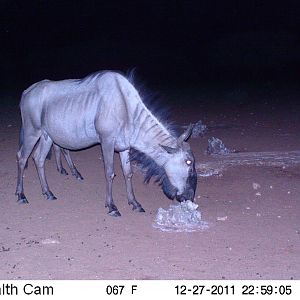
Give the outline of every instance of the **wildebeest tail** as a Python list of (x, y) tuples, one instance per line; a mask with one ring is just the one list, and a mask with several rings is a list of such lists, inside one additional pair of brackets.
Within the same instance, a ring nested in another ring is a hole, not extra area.
[[(24, 131), (23, 126), (21, 126), (19, 134), (19, 148), (20, 150), (24, 142)], [(25, 165), (25, 170), (28, 166), (28, 159)]]
[(24, 131), (23, 126), (21, 126), (19, 134), (19, 150), (23, 144), (24, 140)]
[[(19, 134), (19, 148), (20, 150), (24, 142), (24, 131), (23, 126), (21, 126)], [(52, 146), (51, 149), (49, 151), (49, 153), (48, 153), (46, 158), (50, 160), (51, 160), (52, 154)], [(25, 165), (25, 168), (29, 167), (28, 166), (28, 160)]]

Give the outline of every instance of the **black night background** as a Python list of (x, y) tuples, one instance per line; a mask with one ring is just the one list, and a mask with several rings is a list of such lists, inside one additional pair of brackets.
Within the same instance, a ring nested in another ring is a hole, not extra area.
[(45, 0), (27, 1), (1, 0), (0, 13), (1, 47), (0, 51), (1, 79), (1, 91), (10, 88), (22, 90), (32, 83), (47, 78), (55, 80), (67, 78), (79, 78), (98, 70), (119, 70), (123, 72), (136, 67), (137, 76), (149, 84), (155, 84), (173, 86), (187, 86), (191, 85), (204, 86), (209, 83), (217, 86), (224, 83), (237, 86), (242, 83), (255, 83), (264, 84), (274, 82), (297, 82), (299, 77), (300, 55), (300, 45), (299, 32), (300, 24), (298, 1), (163, 1), (49, 1)]

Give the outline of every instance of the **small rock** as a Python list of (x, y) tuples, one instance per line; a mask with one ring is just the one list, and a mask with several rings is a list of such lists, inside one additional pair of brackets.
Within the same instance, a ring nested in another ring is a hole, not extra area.
[(195, 124), (194, 125), (192, 131), (192, 137), (195, 138), (199, 136), (203, 136), (207, 131), (207, 126), (203, 124), (201, 120), (200, 120)]
[(256, 190), (260, 188), (261, 187), (260, 184), (254, 182), (253, 184), (252, 182), (252, 186), (254, 190)]
[(217, 217), (217, 221), (226, 221), (228, 217), (226, 216), (222, 217)]
[(45, 239), (40, 242), (45, 245), (50, 244), (59, 244), (61, 243), (57, 240), (49, 238), (50, 239)]
[(234, 152), (234, 150), (231, 150), (225, 147), (224, 143), (219, 139), (214, 137), (213, 137), (208, 140), (208, 145), (206, 153), (209, 155), (214, 154), (222, 155), (226, 155), (230, 153)]

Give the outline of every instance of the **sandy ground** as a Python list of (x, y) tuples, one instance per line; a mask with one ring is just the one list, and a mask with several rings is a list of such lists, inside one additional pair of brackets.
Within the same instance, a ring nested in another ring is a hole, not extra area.
[[(189, 233), (162, 232), (152, 226), (158, 207), (168, 208), (171, 203), (163, 194), (159, 187), (153, 184), (145, 185), (139, 172), (134, 175), (134, 187), (137, 198), (145, 209), (146, 213), (134, 213), (127, 203), (125, 189), (118, 155), (115, 159), (116, 177), (113, 190), (116, 204), (123, 216), (119, 218), (110, 217), (104, 207), (105, 180), (99, 146), (72, 154), (75, 162), (84, 179), (81, 183), (71, 176), (60, 175), (56, 170), (54, 160), (46, 162), (46, 172), (51, 190), (57, 197), (58, 201), (46, 201), (42, 195), (36, 171), (31, 158), (25, 176), (25, 192), (30, 203), (26, 205), (17, 205), (15, 196), (16, 174), (16, 155), (20, 120), (16, 104), (7, 103), (1, 109), (0, 154), (0, 279), (300, 279), (300, 166), (297, 161), (291, 165), (288, 159), (285, 164), (258, 164), (228, 166), (218, 175), (198, 178), (198, 186), (195, 200), (201, 211), (203, 220), (210, 222), (207, 230)], [(207, 145), (207, 139), (212, 136), (222, 139), (228, 148), (248, 153), (300, 151), (299, 107), (290, 99), (299, 96), (287, 95), (267, 96), (257, 95), (262, 98), (254, 103), (250, 101), (255, 95), (238, 92), (226, 94), (242, 101), (219, 102), (217, 97), (200, 92), (193, 93), (193, 106), (176, 105), (173, 115), (178, 123), (184, 125), (200, 119), (211, 128), (205, 136), (190, 140), (197, 162), (202, 163), (223, 158), (212, 158), (204, 154)]]

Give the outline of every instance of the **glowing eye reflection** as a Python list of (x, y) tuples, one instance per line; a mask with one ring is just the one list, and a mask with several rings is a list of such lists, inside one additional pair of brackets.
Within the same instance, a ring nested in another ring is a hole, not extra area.
[(192, 163), (192, 161), (191, 160), (187, 160), (186, 163), (187, 165), (191, 165)]

